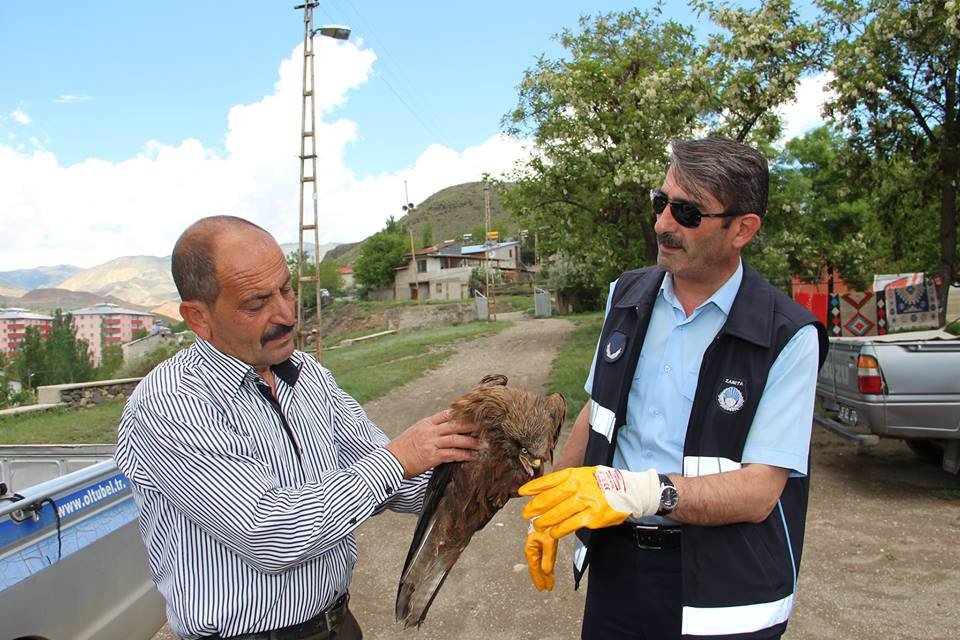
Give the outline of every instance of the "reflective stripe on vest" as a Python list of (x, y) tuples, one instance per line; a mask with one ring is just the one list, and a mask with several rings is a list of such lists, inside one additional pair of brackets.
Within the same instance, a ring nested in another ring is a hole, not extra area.
[(775, 626), (788, 620), (791, 612), (795, 596), (792, 594), (777, 601), (747, 605), (723, 607), (696, 607), (684, 606), (682, 613), (682, 635), (690, 635), (713, 636), (749, 633)]
[(741, 469), (742, 464), (731, 459), (715, 456), (684, 456), (683, 461), (683, 476), (688, 477), (696, 477), (709, 475)]
[(596, 400), (591, 401), (590, 418), (590, 427), (605, 437), (608, 442), (611, 441), (616, 420), (616, 417), (614, 412), (602, 406)]

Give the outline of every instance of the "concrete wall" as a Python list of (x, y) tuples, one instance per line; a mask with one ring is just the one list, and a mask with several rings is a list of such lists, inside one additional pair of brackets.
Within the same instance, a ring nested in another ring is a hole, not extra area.
[(476, 319), (476, 310), (472, 299), (461, 303), (445, 304), (439, 305), (435, 304), (418, 306), (399, 307), (389, 310), (388, 315), (389, 328), (398, 331), (408, 331), (468, 322)]
[(128, 378), (124, 379), (97, 381), (82, 383), (42, 386), (38, 388), (38, 404), (49, 404), (64, 403), (71, 408), (80, 408), (113, 400), (127, 398), (142, 378)]

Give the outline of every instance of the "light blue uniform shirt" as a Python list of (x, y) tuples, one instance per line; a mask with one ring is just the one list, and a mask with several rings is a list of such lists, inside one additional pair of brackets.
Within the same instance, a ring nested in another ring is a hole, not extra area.
[[(726, 283), (687, 317), (673, 290), (671, 274), (665, 277), (655, 302), (628, 399), (626, 423), (619, 431), (613, 462), (614, 467), (638, 471), (654, 468), (661, 473), (681, 473), (684, 440), (696, 390), (703, 354), (726, 320), (743, 278), (742, 262)], [(772, 366), (751, 428), (746, 440), (742, 463), (761, 463), (793, 470), (791, 475), (805, 475), (807, 468), (819, 350), (816, 328), (809, 324), (797, 332), (784, 348)], [(595, 356), (584, 390), (591, 392), (596, 361)], [(609, 313), (615, 282), (610, 285), (606, 311)]]

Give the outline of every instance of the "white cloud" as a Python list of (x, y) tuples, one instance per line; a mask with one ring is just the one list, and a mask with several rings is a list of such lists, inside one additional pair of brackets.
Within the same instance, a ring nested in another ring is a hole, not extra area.
[[(229, 111), (223, 152), (215, 152), (193, 138), (172, 144), (150, 139), (136, 156), (116, 163), (93, 158), (63, 167), (55, 155), (37, 144), (31, 149), (0, 144), (0, 172), (6, 186), (0, 192), (0, 222), (17, 232), (0, 234), (0, 270), (66, 263), (89, 267), (123, 255), (168, 255), (178, 235), (188, 224), (207, 214), (231, 214), (245, 217), (267, 228), (282, 243), (297, 239), (302, 45), (281, 63), (273, 92), (255, 103), (235, 106)], [(330, 111), (347, 101), (348, 92), (367, 81), (376, 57), (372, 50), (319, 37), (314, 44), (318, 55), (331, 62), (317, 68), (317, 177), (321, 243), (357, 241), (381, 228), (389, 215), (400, 217), (404, 180), (408, 181), (411, 199), (418, 202), (445, 186), (479, 179), (484, 172), (499, 176), (528, 152), (521, 144), (499, 135), (459, 152), (435, 144), (426, 148), (413, 166), (371, 176), (357, 176), (344, 162), (345, 148), (358, 137), (357, 124), (344, 118), (330, 119)]]
[(795, 100), (778, 108), (778, 113), (783, 120), (784, 125), (782, 138), (783, 142), (802, 135), (808, 131), (823, 124), (824, 120), (821, 114), (823, 104), (828, 100), (834, 97), (834, 93), (826, 90), (826, 85), (833, 80), (833, 74), (829, 72), (824, 72), (817, 75), (803, 78), (799, 83)]
[(85, 95), (64, 94), (54, 99), (53, 102), (57, 103), (68, 104), (79, 102), (85, 102), (92, 101), (93, 97)]
[(18, 108), (8, 114), (13, 120), (19, 124), (24, 125), (30, 124), (32, 120), (28, 114), (20, 108)]

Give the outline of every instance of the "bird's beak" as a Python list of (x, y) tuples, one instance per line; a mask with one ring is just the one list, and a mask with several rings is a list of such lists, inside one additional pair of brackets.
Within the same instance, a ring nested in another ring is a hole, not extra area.
[(528, 475), (532, 477), (537, 475), (542, 465), (542, 462), (540, 458), (531, 458), (522, 454), (519, 457), (522, 464)]

